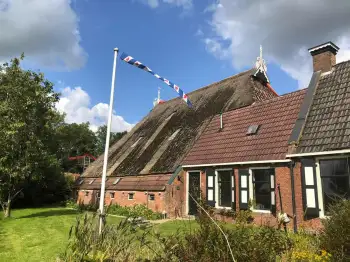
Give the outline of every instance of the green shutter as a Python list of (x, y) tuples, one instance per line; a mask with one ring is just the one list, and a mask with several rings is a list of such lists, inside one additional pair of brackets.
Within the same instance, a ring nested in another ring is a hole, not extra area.
[(232, 192), (231, 190), (232, 197), (231, 195), (232, 203), (231, 208), (232, 210), (236, 210), (236, 190), (235, 177), (234, 170), (232, 170), (231, 178), (231, 182)]
[(249, 170), (247, 169), (239, 169), (239, 206), (240, 210), (247, 210), (249, 205), (248, 206), (249, 198)]
[(271, 211), (272, 213), (276, 213), (276, 198), (275, 187), (276, 189), (275, 184), (276, 184), (275, 177), (275, 169), (271, 169), (270, 179), (271, 189)]
[(207, 187), (206, 194), (207, 204), (211, 206), (215, 207), (215, 170), (212, 168), (207, 168), (206, 171), (206, 189)]
[(314, 218), (319, 217), (319, 210), (317, 192), (317, 184), (315, 162), (313, 159), (309, 158), (309, 159), (305, 158), (301, 159), (301, 163), (302, 185), (303, 192), (302, 196), (304, 209), (305, 219), (310, 219)]

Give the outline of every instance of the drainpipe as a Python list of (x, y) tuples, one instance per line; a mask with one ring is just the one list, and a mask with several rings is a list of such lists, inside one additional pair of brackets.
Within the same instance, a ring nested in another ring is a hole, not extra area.
[(294, 232), (297, 233), (297, 220), (296, 209), (295, 192), (294, 174), (295, 161), (293, 159), (290, 163), (290, 168), (291, 184), (292, 200), (293, 218), (293, 224)]

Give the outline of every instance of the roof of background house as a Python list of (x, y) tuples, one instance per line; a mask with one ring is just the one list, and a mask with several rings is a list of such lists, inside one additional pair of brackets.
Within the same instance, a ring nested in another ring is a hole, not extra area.
[[(304, 89), (265, 101), (261, 102), (257, 102), (247, 107), (230, 111), (223, 114), (223, 129), (220, 130), (220, 116), (215, 116), (197, 141), (184, 160), (182, 165), (198, 165), (254, 161), (271, 160), (280, 160), (285, 159), (288, 149), (288, 141), (299, 112), (306, 90)], [(257, 133), (252, 135), (247, 135), (248, 127), (252, 125), (259, 125)]]
[(323, 73), (320, 78), (305, 124), (299, 143), (297, 150), (297, 153), (306, 153), (326, 151), (336, 150), (350, 148), (350, 61), (346, 61), (335, 65), (330, 73)]
[[(158, 173), (173, 173), (181, 163), (184, 157), (192, 146), (194, 142), (210, 121), (212, 117), (220, 113), (252, 104), (255, 101), (265, 100), (276, 96), (269, 88), (263, 85), (252, 76), (256, 70), (252, 69), (189, 93), (189, 98), (193, 104), (193, 108), (188, 108), (186, 104), (179, 98), (173, 99), (157, 106), (125, 136), (110, 148), (108, 166), (108, 175), (132, 175)], [(87, 177), (97, 176), (101, 176), (103, 164), (103, 155), (96, 160), (86, 169), (83, 175)]]
[[(132, 190), (139, 191), (161, 191), (165, 190), (167, 184), (170, 178), (171, 178), (171, 174), (158, 174), (156, 175), (133, 176), (117, 177), (111, 177), (107, 178), (106, 185), (106, 190), (119, 190), (119, 191), (123, 190), (128, 191)], [(87, 177), (81, 177), (78, 181), (77, 185), (81, 188), (88, 190), (100, 190), (101, 186), (101, 178)]]

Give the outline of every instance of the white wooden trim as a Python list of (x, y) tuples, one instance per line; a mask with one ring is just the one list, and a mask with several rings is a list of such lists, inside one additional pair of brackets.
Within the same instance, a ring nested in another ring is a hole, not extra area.
[(292, 161), (290, 159), (286, 159), (284, 160), (272, 160), (254, 161), (237, 162), (219, 163), (206, 164), (190, 165), (185, 165), (181, 166), (184, 168), (201, 167), (223, 166), (234, 165), (244, 165), (259, 164), (278, 163), (287, 163)]
[[(230, 210), (232, 209), (231, 207), (227, 207), (219, 206), (219, 192), (218, 179), (218, 175), (219, 177), (218, 171), (233, 171), (233, 169), (231, 168), (223, 168), (221, 169), (216, 169), (215, 172), (215, 208), (222, 209), (226, 209)], [(231, 204), (232, 202), (232, 186), (230, 190), (231, 194)], [(231, 183), (232, 181), (232, 174), (231, 176)]]
[[(249, 168), (249, 197), (248, 201), (250, 200), (254, 200), (254, 196), (253, 179), (253, 170), (260, 169), (270, 169), (273, 167), (251, 167), (253, 168)], [(264, 213), (271, 214), (271, 210), (264, 210), (254, 209), (254, 207), (251, 207), (251, 211), (255, 213)], [(276, 204), (272, 202), (272, 198), (271, 200), (271, 204)], [(270, 186), (271, 188), (271, 183)]]
[(186, 215), (188, 215), (189, 211), (189, 175), (190, 173), (194, 173), (199, 172), (199, 186), (201, 186), (201, 172), (203, 171), (199, 170), (190, 170), (192, 171), (187, 171), (186, 174), (186, 203), (187, 201), (186, 206)]
[(288, 158), (298, 157), (309, 156), (322, 156), (326, 155), (343, 154), (350, 153), (350, 149), (345, 149), (343, 150), (326, 151), (320, 152), (305, 153), (295, 154), (291, 154), (285, 156)]
[(316, 170), (316, 175), (317, 189), (317, 193), (319, 209), (319, 217), (322, 218), (326, 218), (325, 214), (323, 198), (323, 193), (322, 182), (320, 173), (320, 163), (318, 163), (322, 160), (339, 159), (347, 158), (349, 156), (340, 155), (336, 155), (338, 156), (329, 156), (319, 157), (315, 158)]

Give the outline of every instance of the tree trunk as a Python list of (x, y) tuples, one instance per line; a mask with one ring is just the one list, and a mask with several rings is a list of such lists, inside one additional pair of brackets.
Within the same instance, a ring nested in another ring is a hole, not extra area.
[(11, 216), (11, 200), (8, 200), (5, 207), (4, 212), (4, 217), (7, 218)]

